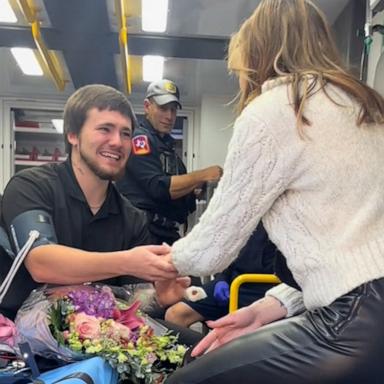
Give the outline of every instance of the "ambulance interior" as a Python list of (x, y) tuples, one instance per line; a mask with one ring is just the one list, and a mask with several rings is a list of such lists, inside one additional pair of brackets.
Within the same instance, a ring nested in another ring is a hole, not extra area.
[[(225, 56), (229, 37), (258, 4), (259, 0), (168, 0), (164, 33), (143, 31), (142, 14), (144, 6), (140, 0), (125, 1), (99, 0), (38, 0), (28, 1), (0, 0), (11, 5), (17, 20), (0, 22), (0, 193), (14, 172), (30, 165), (31, 153), (35, 151), (42, 162), (50, 159), (54, 152), (61, 158), (66, 156), (60, 144), (61, 138), (57, 134), (53, 145), (50, 136), (34, 136), (15, 129), (15, 120), (37, 120), (37, 126), (54, 129), (52, 120), (60, 120), (63, 106), (68, 96), (76, 89), (86, 84), (99, 83), (110, 85), (126, 93), (140, 116), (143, 111), (142, 103), (148, 82), (143, 80), (143, 63), (147, 56), (163, 56), (163, 72), (159, 76), (173, 80), (179, 87), (184, 108), (180, 113), (175, 135), (179, 140), (180, 152), (189, 170), (213, 164), (223, 164), (235, 114), (232, 102), (237, 92), (237, 80), (227, 73)], [(338, 45), (348, 66), (379, 91), (384, 93), (384, 68), (383, 39), (384, 7), (383, 0), (315, 0), (332, 24)], [(40, 76), (25, 75), (16, 62), (10, 49), (19, 47), (32, 49), (40, 61), (50, 60)]]

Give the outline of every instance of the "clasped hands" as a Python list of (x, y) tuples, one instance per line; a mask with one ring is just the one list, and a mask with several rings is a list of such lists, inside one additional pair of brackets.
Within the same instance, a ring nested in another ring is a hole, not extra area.
[[(176, 303), (180, 301), (184, 296), (185, 290), (190, 286), (191, 282), (190, 277), (186, 276), (182, 276), (182, 277), (175, 275), (175, 278), (171, 279), (164, 279), (158, 280), (154, 282), (154, 286), (156, 291), (156, 298), (159, 305), (163, 307), (167, 307)], [(172, 262), (171, 251), (171, 247), (164, 243), (162, 246), (169, 252), (166, 254), (158, 255), (161, 257), (168, 263), (174, 267)], [(176, 267), (175, 269), (177, 274)]]
[[(286, 308), (275, 298), (271, 296), (267, 296), (246, 307), (242, 308), (215, 321), (207, 321), (207, 325), (213, 330), (208, 335), (203, 338), (192, 351), (191, 356), (195, 357), (211, 351), (241, 336), (254, 332), (264, 325), (274, 321), (285, 317), (287, 313)], [(160, 280), (154, 283), (159, 304), (165, 307), (173, 304), (181, 300), (187, 287), (192, 283), (189, 277), (175, 277), (174, 279)], [(214, 296), (218, 300), (226, 301), (228, 296), (227, 287), (225, 282), (220, 281), (215, 285)], [(168, 262), (172, 263), (171, 252), (169, 245), (169, 253), (161, 256), (167, 259)]]

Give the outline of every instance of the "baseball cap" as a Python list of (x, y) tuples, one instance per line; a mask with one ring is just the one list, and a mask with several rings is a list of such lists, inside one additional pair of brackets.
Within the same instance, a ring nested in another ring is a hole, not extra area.
[(147, 89), (146, 98), (153, 98), (157, 105), (164, 105), (171, 102), (176, 102), (181, 110), (182, 107), (180, 101), (180, 94), (178, 88), (174, 82), (166, 79), (164, 79), (157, 81), (153, 82), (149, 85)]

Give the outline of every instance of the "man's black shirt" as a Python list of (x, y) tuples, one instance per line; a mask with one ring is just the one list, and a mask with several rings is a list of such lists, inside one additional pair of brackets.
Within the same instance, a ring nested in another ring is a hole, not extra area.
[[(54, 229), (56, 233), (58, 244), (89, 251), (106, 252), (129, 249), (139, 245), (147, 244), (151, 242), (148, 229), (148, 222), (145, 214), (136, 208), (125, 198), (120, 194), (112, 183), (109, 185), (105, 202), (96, 215), (91, 212), (84, 195), (75, 177), (69, 159), (65, 162), (60, 164), (49, 164), (24, 170), (16, 174), (9, 182), (4, 192), (2, 204), (2, 224), (10, 236), (10, 225), (15, 217), (24, 212), (38, 209), (46, 212), (52, 217)], [(26, 297), (32, 288), (38, 287), (24, 267), (19, 273), (18, 286), (20, 282), (20, 276), (24, 278), (23, 287), (18, 287), (18, 293), (11, 291), (7, 296), (9, 300), (2, 303), (2, 308), (6, 307), (10, 300), (15, 300), (19, 305)], [(135, 280), (125, 277), (107, 280), (111, 284), (122, 284)], [(15, 307), (14, 302), (11, 307)], [(18, 297), (14, 297), (16, 293)]]

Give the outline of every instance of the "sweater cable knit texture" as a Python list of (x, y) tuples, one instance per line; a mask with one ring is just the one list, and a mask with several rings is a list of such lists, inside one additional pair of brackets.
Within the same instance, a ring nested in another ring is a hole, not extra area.
[(289, 79), (279, 78), (263, 84), (263, 93), (247, 106), (235, 123), (233, 135), (229, 144), (223, 175), (207, 209), (198, 223), (186, 237), (176, 242), (172, 248), (173, 261), (181, 274), (206, 275), (222, 271), (233, 261), (261, 219), (271, 239), (287, 258), (287, 263), (304, 295), (283, 284), (271, 289), (268, 293), (283, 302), (290, 316), (302, 309), (302, 298), (307, 309), (328, 305), (337, 298), (366, 282), (384, 276), (384, 173), (382, 169), (384, 162), (384, 126), (357, 126), (356, 122), (359, 106), (346, 94), (332, 85), (327, 85), (327, 96), (323, 91), (316, 92), (306, 103), (304, 114), (312, 124), (304, 127), (306, 138), (300, 138), (291, 101)]

